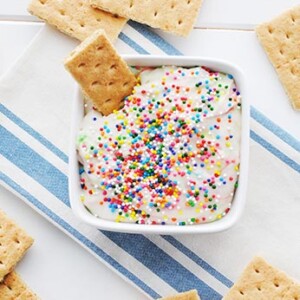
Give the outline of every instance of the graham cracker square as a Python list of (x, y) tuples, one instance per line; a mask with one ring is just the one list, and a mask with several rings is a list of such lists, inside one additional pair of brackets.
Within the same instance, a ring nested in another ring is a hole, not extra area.
[(6, 275), (12, 271), (15, 266), (25, 254), (27, 250), (33, 243), (33, 239), (22, 229), (6, 216), (3, 211), (0, 210), (0, 283)]
[(65, 66), (79, 84), (85, 96), (92, 101), (94, 106), (104, 115), (108, 115), (114, 111), (120, 109), (123, 104), (124, 97), (130, 95), (136, 83), (136, 79), (124, 60), (119, 56), (114, 48), (107, 38), (103, 30), (97, 31), (74, 50), (65, 61)]
[(2, 283), (0, 283), (0, 299), (3, 300), (38, 300), (38, 298), (36, 294), (32, 292), (22, 280), (18, 274), (14, 272), (12, 272), (7, 275)]
[(277, 72), (285, 90), (292, 104), (295, 109), (300, 109), (300, 51), (300, 6), (296, 6), (269, 22), (263, 23), (256, 28), (256, 33), (266, 53)]
[(146, 24), (154, 28), (158, 28), (182, 36), (187, 36), (193, 28), (193, 26), (197, 18), (202, 2), (202, 0), (151, 0), (153, 1), (145, 0), (90, 0), (91, 5), (109, 12), (120, 15), (125, 18), (134, 20), (138, 22)]
[(266, 261), (259, 257), (255, 257), (251, 263), (246, 268), (238, 280), (223, 299), (224, 300), (271, 300), (277, 300), (288, 299), (293, 300), (296, 298), (289, 298), (288, 294), (295, 295), (300, 298), (299, 289), (300, 285), (296, 283), (284, 273), (270, 265)]
[(95, 31), (99, 29), (105, 30), (108, 37), (112, 41), (116, 39), (127, 21), (126, 19), (111, 14), (98, 9), (92, 8), (89, 4), (88, 0), (32, 0), (27, 10), (32, 14), (40, 18), (64, 33), (81, 41), (85, 39)]

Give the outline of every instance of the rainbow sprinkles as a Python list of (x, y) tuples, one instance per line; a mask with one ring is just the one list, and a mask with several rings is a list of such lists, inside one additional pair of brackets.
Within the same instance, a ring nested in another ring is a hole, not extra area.
[(135, 87), (133, 93), (125, 99), (123, 108), (107, 116), (103, 116), (94, 109), (88, 108), (83, 120), (77, 141), (79, 160), (82, 165), (80, 169), (80, 181), (82, 189), (81, 200), (87, 210), (97, 217), (110, 221), (141, 224), (178, 225), (188, 225), (212, 222), (222, 218), (229, 212), (238, 183), (240, 155), (241, 125), (241, 96), (231, 75), (210, 70), (204, 67), (187, 68), (172, 66), (163, 66), (156, 68), (133, 68), (139, 82)]

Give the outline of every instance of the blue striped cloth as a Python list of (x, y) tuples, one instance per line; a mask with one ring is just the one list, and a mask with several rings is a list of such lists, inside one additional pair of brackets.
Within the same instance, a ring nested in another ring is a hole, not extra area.
[[(76, 43), (63, 35), (45, 26), (16, 64), (0, 81), (0, 134), (1, 138), (0, 151), (0, 182), (63, 231), (84, 247), (92, 254), (150, 298), (155, 298), (195, 288), (204, 300), (221, 299), (231, 286), (243, 268), (254, 255), (260, 254), (300, 278), (300, 261), (296, 259), (289, 263), (284, 257), (296, 257), (300, 250), (300, 245), (292, 228), (299, 228), (300, 222), (299, 214), (300, 210), (299, 188), (300, 184), (300, 142), (274, 123), (255, 108), (251, 106), (251, 151), (248, 200), (245, 212), (241, 221), (231, 230), (219, 234), (185, 236), (133, 235), (101, 231), (81, 223), (71, 212), (68, 194), (68, 180), (67, 173), (71, 110), (75, 86), (73, 81), (63, 68), (62, 61), (74, 47)], [(146, 27), (130, 21), (118, 38), (117, 47), (121, 53), (184, 55), (181, 51), (157, 34)], [(198, 46), (194, 43), (196, 55), (201, 47), (200, 41)]]

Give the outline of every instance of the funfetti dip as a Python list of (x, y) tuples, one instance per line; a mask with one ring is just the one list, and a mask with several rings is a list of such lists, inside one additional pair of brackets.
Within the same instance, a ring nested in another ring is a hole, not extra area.
[(80, 170), (82, 193), (80, 200), (91, 213), (100, 218), (117, 222), (127, 222), (141, 224), (186, 225), (206, 223), (221, 219), (229, 212), (238, 182), (240, 153), (241, 113), (241, 99), (232, 75), (211, 71), (204, 67), (187, 68), (166, 66), (162, 67), (140, 70), (139, 74), (140, 82), (129, 97), (125, 99), (124, 108), (106, 117), (92, 109), (86, 113), (79, 133), (77, 146), (80, 160), (83, 166)]

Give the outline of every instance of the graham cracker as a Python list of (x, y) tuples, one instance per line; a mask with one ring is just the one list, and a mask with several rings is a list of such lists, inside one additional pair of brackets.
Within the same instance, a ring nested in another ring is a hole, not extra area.
[(22, 229), (12, 221), (0, 210), (0, 283), (6, 275), (11, 272), (14, 267), (23, 256), (27, 250), (33, 243), (33, 239)]
[(157, 300), (201, 300), (198, 294), (197, 290), (192, 290), (182, 293), (176, 294), (176, 295), (163, 298)]
[(103, 30), (97, 31), (74, 50), (65, 61), (65, 66), (79, 84), (80, 85), (85, 96), (93, 102), (93, 104), (102, 114), (107, 115), (121, 108), (123, 100), (126, 96), (130, 95), (136, 83), (136, 79), (124, 60), (119, 56), (114, 48), (107, 38)]
[(22, 280), (19, 275), (14, 272), (11, 272), (6, 276), (4, 280), (0, 285), (0, 299), (5, 300), (38, 300), (38, 299), (37, 295), (32, 292), (26, 285)]
[(145, 0), (90, 0), (91, 5), (109, 12), (114, 13), (126, 18), (134, 20), (138, 22), (143, 23), (155, 28), (159, 28), (163, 30), (168, 31), (181, 36), (187, 36), (193, 28), (195, 22), (203, 0), (151, 0), (153, 1)]
[(260, 41), (270, 60), (277, 72), (285, 90), (289, 97), (294, 108), (296, 109), (300, 109), (300, 77), (299, 79), (300, 70), (300, 6), (297, 6), (284, 13), (271, 21), (259, 25), (256, 29), (256, 33)]
[(111, 14), (98, 9), (93, 8), (89, 5), (88, 0), (32, 0), (27, 10), (32, 14), (40, 18), (64, 33), (81, 41), (85, 39), (97, 29), (104, 29), (110, 40), (115, 40), (118, 36), (123, 27), (127, 21), (126, 19)]
[(270, 299), (274, 300), (289, 299), (296, 299), (294, 298), (288, 298), (288, 295), (298, 293), (297, 296), (300, 300), (299, 288), (300, 286), (296, 283), (284, 273), (270, 265), (260, 257), (255, 257), (254, 259), (246, 268), (239, 279), (230, 290), (228, 294), (222, 300), (266, 300)]
[[(300, 108), (300, 58), (283, 65), (281, 67), (277, 69), (277, 72), (287, 94), (291, 100), (291, 102), (294, 108), (295, 109), (299, 110)], [(300, 53), (300, 49), (299, 47), (299, 51)]]
[(294, 284), (294, 286), (293, 284), (285, 294), (282, 299), (283, 300), (300, 300), (300, 285), (298, 284)]

